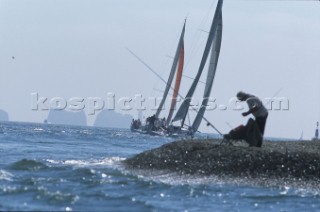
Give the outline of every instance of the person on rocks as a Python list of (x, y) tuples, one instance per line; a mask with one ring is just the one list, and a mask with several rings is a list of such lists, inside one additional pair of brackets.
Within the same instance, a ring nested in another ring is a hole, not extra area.
[(251, 114), (254, 116), (254, 120), (250, 118), (245, 126), (241, 125), (238, 127), (230, 131), (229, 134), (224, 135), (224, 139), (242, 140), (246, 140), (249, 144), (251, 146), (261, 147), (264, 133), (267, 119), (268, 117), (268, 112), (260, 99), (254, 95), (250, 94), (241, 91), (237, 93), (237, 99), (242, 102), (245, 101), (248, 105), (249, 110), (242, 113), (242, 116), (247, 116)]

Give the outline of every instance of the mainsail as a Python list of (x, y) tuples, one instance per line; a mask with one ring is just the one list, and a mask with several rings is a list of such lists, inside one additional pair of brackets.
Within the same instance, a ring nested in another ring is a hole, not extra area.
[(194, 133), (195, 132), (197, 131), (199, 127), (205, 112), (209, 99), (212, 88), (213, 82), (215, 75), (218, 61), (219, 57), (221, 44), (222, 36), (222, 14), (221, 12), (218, 21), (218, 26), (215, 35), (214, 41), (212, 45), (210, 60), (209, 66), (208, 68), (208, 72), (205, 89), (204, 92), (203, 99), (200, 110), (199, 110), (195, 119), (192, 125), (192, 129)]
[[(184, 121), (188, 112), (190, 105), (191, 99), (193, 95), (200, 78), (205, 65), (211, 48), (212, 48), (213, 44), (212, 45), (214, 38), (216, 41), (215, 37), (218, 27), (219, 23), (219, 19), (220, 21), (222, 17), (222, 10), (223, 0), (219, 0), (216, 9), (214, 17), (212, 23), (207, 41), (203, 55), (201, 61), (197, 74), (185, 98), (174, 118), (173, 121), (177, 121), (182, 120), (181, 126), (185, 125), (184, 124)], [(211, 90), (212, 85), (207, 86), (205, 86), (209, 88), (205, 88)], [(207, 81), (209, 80), (208, 78)]]
[(178, 62), (181, 57), (181, 55), (184, 51), (182, 50), (184, 46), (183, 41), (184, 41), (185, 25), (186, 24), (185, 22), (182, 30), (177, 48), (172, 66), (170, 73), (162, 99), (158, 108), (155, 115), (156, 118), (159, 118), (160, 113), (162, 109), (166, 99), (169, 91), (171, 87), (172, 82), (174, 78), (175, 73), (177, 69)]

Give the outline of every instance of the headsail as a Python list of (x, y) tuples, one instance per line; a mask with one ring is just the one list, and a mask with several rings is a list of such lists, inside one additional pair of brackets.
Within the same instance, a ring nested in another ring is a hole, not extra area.
[(181, 51), (181, 50), (183, 47), (183, 42), (185, 30), (185, 24), (186, 24), (185, 22), (182, 30), (177, 48), (172, 66), (171, 70), (166, 86), (163, 96), (163, 97), (157, 110), (155, 116), (157, 118), (159, 118), (160, 113), (162, 109), (166, 99), (169, 91), (171, 87), (172, 82), (176, 71), (178, 62), (180, 57)]
[(210, 60), (207, 77), (206, 84), (201, 107), (197, 114), (192, 126), (192, 130), (195, 132), (197, 131), (199, 127), (205, 112), (209, 99), (212, 88), (213, 82), (215, 75), (219, 57), (221, 44), (222, 36), (222, 27), (223, 29), (222, 22), (222, 14), (221, 12), (218, 21), (218, 26), (217, 28), (212, 46)]
[(184, 62), (184, 44), (182, 44), (182, 46), (180, 54), (179, 63), (177, 71), (175, 84), (174, 88), (174, 92), (172, 98), (169, 114), (167, 118), (167, 120), (166, 124), (169, 125), (171, 121), (176, 104), (177, 100), (177, 97), (179, 93), (179, 90), (181, 82), (182, 75)]
[(173, 120), (173, 121), (177, 121), (182, 120), (181, 126), (185, 125), (184, 124), (184, 120), (188, 112), (192, 96), (193, 96), (195, 90), (200, 78), (205, 65), (211, 48), (212, 46), (213, 40), (217, 30), (218, 26), (218, 21), (221, 17), (222, 11), (223, 0), (219, 0), (216, 9), (214, 17), (212, 23), (207, 41), (203, 55), (197, 74), (193, 82), (191, 87), (188, 92), (183, 102)]

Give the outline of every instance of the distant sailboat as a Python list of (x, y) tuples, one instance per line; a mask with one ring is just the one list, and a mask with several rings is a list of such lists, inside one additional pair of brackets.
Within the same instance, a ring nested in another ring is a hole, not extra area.
[[(184, 60), (184, 44), (185, 24), (187, 23), (184, 23), (182, 31), (180, 37), (176, 52), (172, 66), (168, 81), (167, 82), (163, 97), (157, 110), (155, 116), (158, 119), (163, 107), (169, 91), (171, 87), (172, 82), (175, 74), (177, 71), (175, 84), (174, 88), (174, 92), (172, 98), (170, 110), (167, 120), (171, 120), (174, 108), (176, 103), (176, 99), (179, 91), (182, 74), (183, 70)], [(178, 64), (178, 62), (179, 63), (179, 67)], [(178, 69), (177, 68), (178, 65)]]
[(316, 126), (315, 135), (312, 140), (317, 141), (319, 140), (319, 122), (317, 122)]
[(299, 140), (303, 140), (303, 130), (302, 130)]
[[(204, 116), (205, 111), (208, 103), (213, 84), (218, 62), (220, 52), (222, 37), (222, 10), (223, 0), (219, 0), (216, 9), (211, 26), (205, 48), (197, 74), (183, 102), (179, 108), (173, 119), (172, 118), (174, 111), (177, 96), (180, 96), (179, 91), (183, 68), (184, 58), (184, 43), (185, 23), (182, 31), (171, 70), (166, 86), (161, 103), (160, 104), (155, 115), (148, 118), (149, 126), (148, 130), (150, 134), (159, 134), (159, 130), (163, 134), (169, 135), (176, 134), (189, 134), (193, 135), (198, 129)], [(200, 109), (196, 111), (197, 113), (192, 125), (187, 130), (183, 130), (185, 125), (185, 120), (190, 108), (191, 98), (192, 98), (198, 84), (204, 68), (207, 62), (210, 53), (211, 53), (209, 62), (208, 71), (203, 97), (203, 100)], [(170, 89), (173, 89), (173, 94), (169, 114), (166, 121), (160, 120), (159, 116), (165, 102)], [(175, 84), (174, 88), (171, 87), (174, 75), (177, 72)], [(173, 126), (173, 122), (181, 121), (180, 126)], [(134, 127), (130, 128), (133, 130), (139, 130)], [(135, 125), (134, 120), (131, 126)], [(157, 122), (160, 121), (160, 126)], [(146, 132), (144, 128), (143, 132)]]
[[(147, 119), (147, 126), (142, 126), (140, 120), (133, 120), (131, 124), (131, 130), (133, 131), (152, 134), (156, 134), (159, 129), (163, 131), (172, 118), (174, 110), (177, 100), (176, 100), (179, 93), (179, 89), (180, 87), (183, 70), (184, 60), (184, 38), (186, 22), (185, 20), (183, 27), (178, 44), (168, 80), (167, 79), (166, 85), (161, 102), (160, 103), (155, 114)], [(170, 89), (172, 89), (172, 83), (176, 73), (176, 78), (174, 87), (173, 92), (169, 114), (166, 120), (160, 120), (159, 117), (164, 105), (168, 95)]]
[(185, 126), (184, 125), (187, 114), (190, 108), (191, 99), (199, 82), (200, 78), (209, 55), (211, 49), (210, 63), (209, 65), (207, 77), (206, 84), (204, 92), (203, 99), (200, 110), (198, 111), (195, 119), (191, 127), (192, 132), (196, 132), (200, 125), (204, 115), (209, 98), (212, 88), (213, 82), (215, 75), (218, 61), (219, 57), (222, 38), (222, 10), (223, 0), (219, 0), (212, 23), (207, 41), (205, 48), (199, 68), (196, 76), (183, 102), (175, 116), (173, 122), (177, 121), (181, 121), (181, 127)]

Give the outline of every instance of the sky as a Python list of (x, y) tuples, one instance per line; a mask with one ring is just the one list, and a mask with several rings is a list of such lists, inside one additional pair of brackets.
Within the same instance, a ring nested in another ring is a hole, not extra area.
[[(49, 103), (55, 97), (69, 102), (76, 97), (85, 99), (85, 109), (88, 116), (88, 124), (92, 125), (98, 112), (94, 115), (90, 114), (88, 102), (98, 98), (106, 102), (111, 92), (115, 95), (116, 111), (136, 117), (138, 112), (135, 108), (126, 112), (121, 105), (124, 97), (133, 98), (140, 93), (145, 98), (161, 96), (165, 86), (160, 80), (125, 49), (129, 48), (166, 80), (168, 76), (185, 17), (187, 20), (185, 38), (185, 64), (184, 75), (192, 77), (196, 75), (214, 12), (217, 0), (97, 0), (0, 0), (0, 109), (7, 111), (11, 121), (40, 122), (47, 118), (48, 112), (45, 107), (34, 109), (34, 94), (37, 93), (39, 98), (47, 98)], [(310, 139), (314, 134), (316, 122), (320, 119), (320, 3), (316, 1), (248, 1), (225, 0), (223, 7), (223, 30), (221, 51), (211, 96), (216, 99), (216, 103), (229, 106), (229, 100), (234, 97), (239, 90), (254, 94), (262, 99), (275, 96), (289, 99), (289, 110), (270, 110), (265, 135), (271, 137), (299, 138), (302, 132), (305, 139)], [(246, 123), (248, 117), (242, 117), (241, 112), (229, 109), (223, 110), (218, 109), (206, 112), (205, 116), (222, 132), (228, 132), (230, 128)], [(183, 77), (180, 94), (184, 97), (193, 80)], [(203, 94), (204, 86), (200, 83), (194, 96), (201, 100)], [(200, 132), (215, 132), (202, 123)], [(150, 110), (147, 100), (147, 110), (143, 112), (144, 116), (151, 115), (154, 111)], [(205, 82), (206, 68), (201, 79)], [(190, 112), (190, 119), (194, 118), (194, 113)], [(167, 116), (165, 110), (161, 116)]]

